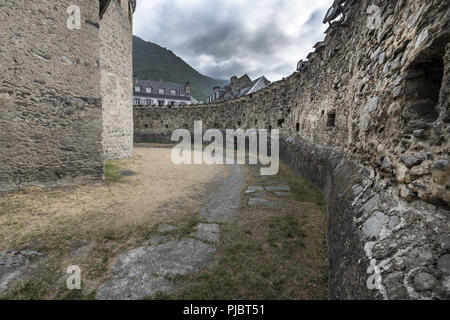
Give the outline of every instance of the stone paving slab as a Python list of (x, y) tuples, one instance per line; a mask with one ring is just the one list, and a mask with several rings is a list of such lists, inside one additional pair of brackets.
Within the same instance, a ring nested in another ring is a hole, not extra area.
[(248, 188), (247, 186), (247, 190), (256, 191), (264, 191), (264, 187), (260, 186), (249, 186)]
[(291, 195), (291, 193), (289, 192), (279, 191), (275, 191), (274, 194), (278, 197), (287, 197)]
[(252, 194), (252, 197), (261, 198), (262, 198), (266, 197), (266, 193), (264, 192), (256, 192)]
[(267, 190), (270, 191), (291, 191), (291, 188), (288, 186), (268, 186), (264, 188)]
[(230, 221), (234, 218), (234, 216), (238, 211), (240, 206), (241, 190), (243, 179), (242, 171), (239, 165), (230, 165), (230, 175), (224, 182), (224, 183), (214, 190), (208, 199), (206, 204), (201, 209), (201, 215), (205, 217), (209, 223), (218, 223)]
[(258, 206), (275, 207), (279, 205), (277, 202), (276, 202), (265, 199), (255, 198), (250, 198), (248, 204), (251, 206)]
[(100, 287), (97, 294), (96, 299), (101, 300), (139, 300), (153, 295), (159, 292), (168, 293), (172, 292), (174, 288), (172, 283), (168, 280), (162, 277), (154, 277), (144, 274), (140, 277), (114, 279)]
[(282, 180), (273, 180), (271, 181), (267, 181), (267, 184), (272, 185), (276, 185), (274, 184), (281, 185), (285, 185), (289, 182), (288, 181)]
[(211, 259), (216, 250), (215, 246), (195, 239), (181, 239), (183, 240), (173, 241), (155, 246), (137, 248), (120, 256), (112, 271), (113, 279), (99, 288), (97, 295), (97, 299), (106, 300), (117, 299), (121, 300), (132, 299), (141, 299), (154, 294), (159, 291), (164, 292), (169, 292), (173, 289), (170, 281), (161, 277), (184, 275), (190, 274), (196, 272), (202, 267), (206, 266)]
[(215, 224), (201, 224), (196, 227), (197, 231), (194, 236), (199, 239), (209, 242), (214, 243), (218, 243), (219, 241), (219, 225)]
[(6, 292), (11, 285), (15, 282), (20, 279), (23, 274), (28, 266), (32, 257), (37, 256), (43, 255), (35, 251), (29, 252), (9, 251), (7, 252), (0, 252), (0, 294)]

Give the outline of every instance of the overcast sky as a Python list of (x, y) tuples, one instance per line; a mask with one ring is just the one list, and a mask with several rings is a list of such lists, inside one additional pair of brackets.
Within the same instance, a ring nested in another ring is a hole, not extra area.
[(317, 41), (323, 40), (326, 27), (322, 22), (327, 10), (332, 4), (332, 0), (160, 0), (139, 0), (134, 18), (134, 34), (147, 41), (153, 42), (172, 51), (201, 73), (219, 79), (227, 79), (234, 75), (240, 76), (246, 73), (253, 78), (264, 75), (273, 82), (291, 74), (295, 69), (298, 61), (305, 58)]

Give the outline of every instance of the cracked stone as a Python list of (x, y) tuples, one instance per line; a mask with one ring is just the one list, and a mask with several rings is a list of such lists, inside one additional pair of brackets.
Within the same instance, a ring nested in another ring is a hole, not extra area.
[(381, 197), (379, 197), (381, 196), (377, 194), (371, 198), (361, 207), (360, 212), (365, 215), (369, 214), (373, 211), (372, 210), (376, 208)]

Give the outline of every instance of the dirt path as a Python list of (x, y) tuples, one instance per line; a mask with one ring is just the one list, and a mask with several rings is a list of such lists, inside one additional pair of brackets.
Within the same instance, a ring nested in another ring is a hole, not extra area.
[[(170, 160), (170, 148), (140, 146), (131, 159), (112, 162), (107, 164), (107, 184), (102, 184), (61, 189), (36, 189), (5, 195), (0, 198), (0, 299), (144, 299), (321, 299), (327, 296), (327, 272), (324, 201), (322, 195), (282, 164), (279, 175), (271, 177), (259, 176), (259, 166), (174, 166)], [(79, 266), (82, 272), (82, 290), (70, 290), (66, 288), (66, 268), (71, 265)]]
[[(177, 166), (171, 163), (171, 149), (163, 148), (136, 148), (132, 159), (117, 161), (108, 164), (107, 179), (115, 182), (111, 183), (60, 189), (33, 189), (0, 196), (0, 288), (9, 289), (9, 298), (62, 298), (73, 293), (66, 290), (64, 281), (66, 268), (70, 265), (79, 265), (82, 271), (83, 291), (78, 293), (79, 297), (89, 296), (109, 277), (108, 272), (117, 256), (128, 249), (136, 248), (156, 233), (159, 226), (165, 223), (175, 224), (181, 229), (197, 216), (209, 186), (216, 181), (225, 179), (229, 174), (226, 166)], [(30, 253), (36, 253), (30, 259)]]
[(239, 209), (241, 198), (241, 191), (243, 178), (241, 167), (237, 165), (225, 166), (231, 170), (227, 179), (215, 181), (208, 192), (208, 196), (200, 211), (198, 219), (202, 217), (207, 221), (200, 221), (188, 232), (177, 234), (178, 228), (173, 225), (166, 225), (159, 229), (161, 235), (151, 239), (142, 247), (132, 250), (121, 255), (112, 270), (113, 278), (99, 288), (96, 298), (103, 300), (130, 300), (143, 299), (158, 293), (170, 293), (174, 291), (175, 287), (171, 279), (180, 276), (185, 276), (197, 272), (211, 261), (220, 237), (220, 227), (217, 223), (231, 221)]

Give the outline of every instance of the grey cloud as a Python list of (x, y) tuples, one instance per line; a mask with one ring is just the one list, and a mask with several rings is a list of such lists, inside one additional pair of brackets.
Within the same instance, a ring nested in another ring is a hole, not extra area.
[[(292, 50), (292, 43), (301, 46), (308, 44), (312, 45), (322, 37), (322, 20), (326, 7), (312, 12), (307, 22), (301, 28), (301, 37), (287, 36), (276, 18), (279, 12), (288, 9), (288, 4), (295, 0), (274, 0), (273, 20), (257, 21), (258, 27), (251, 31), (244, 27), (248, 13), (240, 9), (239, 4), (216, 0), (208, 0), (205, 5), (197, 6), (177, 6), (171, 1), (165, 1), (156, 7), (152, 13), (153, 19), (147, 21), (138, 17), (135, 27), (137, 35), (148, 41), (154, 42), (172, 50), (199, 71), (211, 77), (224, 79), (234, 75), (241, 75), (247, 72), (251, 77), (272, 74), (280, 78), (289, 74), (294, 71), (295, 65), (292, 61), (288, 63), (277, 58), (285, 53), (293, 54), (285, 50)], [(202, 58), (206, 56), (215, 63), (209, 64), (201, 64)], [(302, 58), (298, 52), (298, 59)]]

